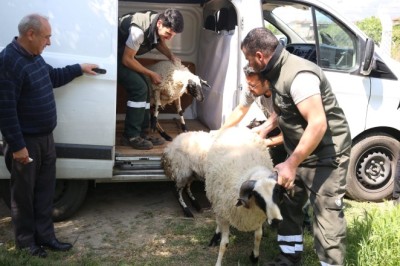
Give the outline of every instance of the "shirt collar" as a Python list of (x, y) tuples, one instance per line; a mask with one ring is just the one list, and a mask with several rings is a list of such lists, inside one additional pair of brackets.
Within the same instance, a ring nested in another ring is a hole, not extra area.
[(159, 14), (157, 14), (153, 20), (152, 20), (149, 31), (148, 37), (152, 44), (157, 44), (159, 38), (157, 28), (157, 23), (159, 16)]
[(27, 57), (29, 57), (33, 58), (36, 56), (30, 53), (18, 43), (17, 38), (19, 37), (14, 37), (13, 41), (12, 39), (12, 44), (16, 50), (20, 52), (23, 55)]

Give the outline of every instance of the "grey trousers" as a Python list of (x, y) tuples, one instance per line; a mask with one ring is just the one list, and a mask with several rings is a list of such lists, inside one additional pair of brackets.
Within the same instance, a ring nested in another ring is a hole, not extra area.
[(293, 255), (300, 254), (303, 250), (303, 226), (304, 213), (302, 209), (308, 198), (313, 211), (313, 223), (314, 247), (321, 262), (331, 265), (343, 265), (345, 257), (346, 222), (343, 210), (343, 198), (345, 194), (346, 184), (346, 177), (349, 161), (350, 149), (340, 156), (326, 159), (316, 162), (312, 165), (302, 166), (298, 168), (296, 175), (294, 195), (288, 199), (285, 198), (280, 206), (283, 219), (278, 228), (278, 243), (282, 252)]

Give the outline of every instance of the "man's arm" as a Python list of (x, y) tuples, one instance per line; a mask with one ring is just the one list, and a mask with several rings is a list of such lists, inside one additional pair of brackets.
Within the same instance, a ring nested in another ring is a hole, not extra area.
[(309, 97), (297, 104), (297, 107), (302, 116), (307, 122), (307, 126), (296, 148), (286, 161), (276, 166), (279, 176), (278, 183), (282, 185), (286, 188), (292, 188), (294, 181), (297, 167), (314, 151), (322, 139), (327, 129), (327, 121), (320, 93)]
[(268, 147), (272, 147), (283, 144), (283, 135), (284, 134), (280, 133), (278, 135), (271, 137), (270, 137), (266, 139), (266, 143)]
[(224, 129), (235, 126), (236, 125), (240, 122), (247, 113), (249, 111), (250, 107), (244, 106), (240, 104), (233, 110), (233, 111), (227, 119), (223, 125), (220, 129)]
[(137, 51), (132, 49), (127, 46), (125, 46), (124, 52), (122, 58), (122, 64), (130, 69), (143, 74), (147, 76), (151, 79), (153, 84), (157, 84), (161, 83), (162, 79), (162, 78), (159, 74), (152, 71), (142, 65), (135, 57)]
[(268, 134), (270, 132), (278, 126), (277, 118), (277, 114), (274, 112), (273, 112), (264, 123), (259, 126), (252, 129), (252, 131), (257, 132), (262, 138), (266, 138), (266, 137)]
[(176, 57), (168, 47), (164, 41), (160, 41), (157, 45), (156, 48), (159, 52), (163, 54), (171, 61), (175, 63), (182, 61), (177, 57)]

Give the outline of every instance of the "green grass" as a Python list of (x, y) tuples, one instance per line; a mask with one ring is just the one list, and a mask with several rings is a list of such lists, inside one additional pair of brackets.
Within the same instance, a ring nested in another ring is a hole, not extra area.
[[(87, 266), (108, 265), (158, 265), (214, 265), (217, 259), (218, 247), (207, 247), (215, 229), (214, 217), (210, 211), (197, 215), (195, 219), (189, 219), (181, 217), (157, 217), (157, 213), (146, 213), (145, 217), (142, 217), (147, 225), (146, 231), (157, 234), (152, 242), (141, 247), (134, 246), (128, 243), (114, 252), (105, 254), (103, 249), (91, 249), (89, 245), (79, 249), (74, 248), (69, 252), (64, 253), (50, 252), (48, 258), (42, 259), (29, 256), (24, 251), (16, 251), (12, 238), (8, 237), (3, 242), (3, 236), (12, 235), (10, 222), (0, 223), (0, 265), (61, 265), (83, 265)], [(346, 265), (375, 266), (392, 266), (399, 265), (400, 257), (400, 207), (394, 207), (392, 202), (374, 203), (362, 203), (346, 200), (345, 211), (348, 227)], [(223, 265), (251, 265), (249, 258), (253, 244), (253, 234), (241, 232), (232, 229), (228, 248), (224, 258)], [(276, 240), (276, 231), (266, 226), (260, 252), (260, 265), (271, 259), (279, 252)], [(303, 265), (320, 265), (313, 248), (313, 237), (306, 231), (304, 239)], [(151, 219), (164, 219), (162, 227), (152, 227)], [(123, 232), (116, 231), (121, 241), (125, 240)]]
[(371, 266), (369, 265), (395, 266), (399, 265), (400, 259), (400, 206), (394, 208), (391, 202), (382, 203), (378, 205), (374, 204), (358, 203), (350, 202), (347, 213), (348, 215), (348, 224), (347, 265), (354, 265)]

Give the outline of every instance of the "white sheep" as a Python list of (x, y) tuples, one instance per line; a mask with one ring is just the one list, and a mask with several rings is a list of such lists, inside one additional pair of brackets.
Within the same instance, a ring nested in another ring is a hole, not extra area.
[(204, 168), (208, 151), (213, 141), (213, 137), (210, 133), (202, 131), (188, 131), (180, 134), (170, 143), (166, 147), (161, 158), (161, 162), (167, 177), (174, 181), (177, 189), (179, 202), (183, 209), (185, 216), (190, 217), (194, 216), (184, 201), (182, 193), (185, 189), (193, 206), (199, 211), (201, 208), (190, 190), (192, 182), (197, 180), (204, 181), (205, 170)]
[(240, 231), (255, 231), (254, 247), (250, 258), (254, 263), (258, 261), (260, 243), (262, 235), (262, 225), (267, 219), (270, 224), (274, 220), (283, 220), (277, 203), (281, 188), (272, 177), (277, 178), (273, 170), (272, 161), (264, 140), (247, 128), (236, 127), (227, 129), (219, 133), (209, 150), (207, 157), (205, 178), (206, 194), (211, 203), (212, 208), (216, 216), (217, 228), (209, 246), (216, 245), (220, 238), (219, 254), (216, 265), (221, 265), (223, 256), (229, 242), (229, 228), (231, 224)]
[(160, 108), (164, 108), (166, 104), (174, 103), (177, 110), (177, 113), (180, 117), (181, 128), (184, 133), (188, 131), (184, 120), (180, 97), (185, 93), (192, 95), (197, 101), (202, 102), (204, 99), (204, 95), (202, 91), (203, 87), (208, 85), (207, 83), (194, 74), (186, 67), (180, 63), (173, 63), (170, 61), (160, 61), (148, 67), (151, 70), (161, 75), (163, 80), (160, 84), (156, 85), (149, 81), (148, 83), (151, 84), (151, 102), (155, 106), (151, 121), (151, 126), (153, 130), (157, 129), (162, 136), (169, 141), (173, 139), (167, 134), (165, 132), (157, 121)]

